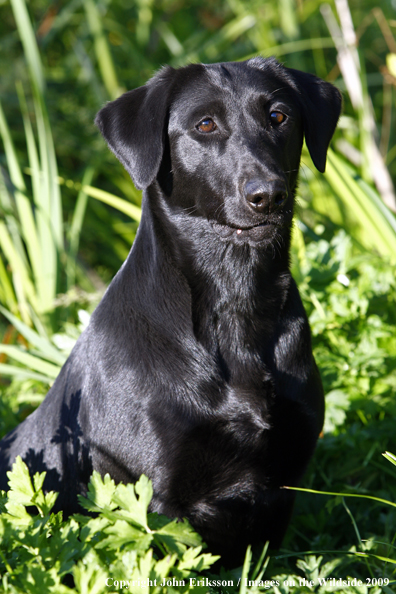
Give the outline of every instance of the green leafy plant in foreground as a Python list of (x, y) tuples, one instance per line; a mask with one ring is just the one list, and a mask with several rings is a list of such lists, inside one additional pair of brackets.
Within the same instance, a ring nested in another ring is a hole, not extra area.
[[(204, 546), (201, 538), (186, 521), (180, 522), (147, 511), (153, 493), (151, 482), (143, 475), (135, 485), (115, 484), (108, 474), (103, 478), (95, 471), (92, 476), (86, 497), (80, 496), (80, 504), (90, 515), (77, 514), (64, 521), (61, 513), (50, 513), (57, 499), (57, 493), (43, 493), (44, 473), (36, 473), (32, 480), (24, 462), (18, 457), (9, 476), (9, 491), (0, 495), (0, 571), (1, 579), (0, 592), (15, 594), (98, 594), (123, 590), (137, 594), (145, 591), (151, 594), (201, 593), (226, 591), (230, 594), (253, 594), (264, 591), (276, 594), (315, 592), (322, 594), (330, 592), (355, 592), (359, 594), (390, 594), (396, 581), (392, 579), (396, 560), (376, 553), (376, 542), (368, 541), (360, 551), (353, 547), (345, 551), (326, 551), (282, 554), (270, 560), (265, 546), (257, 563), (252, 565), (252, 554), (249, 546), (243, 567), (232, 571), (221, 570), (213, 574), (213, 565), (220, 558), (201, 551)], [(351, 577), (357, 573), (356, 564), (365, 564), (371, 578)], [(363, 585), (356, 588), (337, 585), (334, 580), (362, 581)], [(282, 562), (298, 557), (293, 572), (286, 572)], [(396, 459), (393, 454), (386, 452), (385, 457), (394, 464)], [(324, 556), (330, 553), (334, 558), (324, 562)], [(381, 500), (385, 505), (396, 506), (391, 501)], [(338, 498), (353, 494), (331, 494)], [(370, 500), (379, 498), (357, 495)], [(355, 563), (350, 573), (345, 569)], [(393, 545), (388, 543), (389, 550), (394, 551)]]
[[(159, 585), (146, 590), (154, 593), (175, 591), (165, 586), (160, 586), (164, 578), (179, 582), (185, 581), (186, 587), (180, 586), (177, 591), (190, 592), (189, 578), (196, 578), (219, 558), (207, 553), (202, 553), (202, 540), (187, 522), (178, 522), (147, 511), (152, 495), (151, 482), (143, 475), (135, 485), (118, 485), (107, 475), (102, 479), (97, 472), (93, 473), (86, 498), (80, 497), (80, 503), (91, 515), (76, 515), (64, 522), (62, 513), (50, 514), (56, 500), (56, 494), (51, 492), (44, 495), (42, 489), (45, 473), (35, 474), (32, 481), (25, 463), (18, 457), (9, 476), (10, 492), (2, 493), (0, 523), (0, 571), (2, 578), (1, 592), (41, 594), (49, 593), (64, 594), (74, 592), (89, 594), (115, 591), (119, 582), (128, 580), (138, 585), (129, 587), (128, 591), (138, 593), (149, 579)], [(194, 593), (206, 592), (204, 588), (194, 585)], [(38, 516), (28, 512), (32, 506), (38, 510)]]

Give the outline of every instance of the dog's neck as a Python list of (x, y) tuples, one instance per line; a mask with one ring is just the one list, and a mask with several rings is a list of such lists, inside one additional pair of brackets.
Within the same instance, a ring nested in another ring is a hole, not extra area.
[[(134, 251), (144, 250), (145, 271), (141, 271), (136, 288), (138, 292), (140, 283), (150, 283), (150, 290), (159, 292), (155, 303), (171, 303), (177, 301), (174, 308), (168, 309), (168, 320), (183, 328), (191, 334), (191, 323), (195, 339), (218, 361), (224, 374), (231, 379), (240, 371), (244, 376), (248, 365), (254, 376), (256, 368), (262, 372), (262, 366), (272, 342), (275, 325), (273, 321), (279, 318), (291, 281), (288, 258), (289, 236), (284, 237), (283, 245), (256, 247), (247, 244), (235, 245), (216, 236), (212, 229), (186, 215), (187, 229), (185, 236), (180, 236), (180, 225), (176, 226), (168, 219), (168, 225), (164, 227), (164, 217), (156, 218), (155, 209), (145, 207)], [(136, 266), (140, 258), (134, 258)]]
[(191, 290), (192, 316), (195, 336), (207, 350), (217, 357), (227, 378), (237, 383), (239, 375), (246, 381), (247, 373), (262, 379), (263, 363), (267, 362), (276, 326), (273, 321), (278, 319), (287, 294), (287, 289), (290, 282), (290, 275), (286, 267), (281, 271), (274, 266), (275, 262), (262, 257), (260, 250), (247, 245), (242, 246), (228, 245), (220, 241), (213, 247), (209, 262), (204, 256), (199, 262), (188, 262), (182, 269)]

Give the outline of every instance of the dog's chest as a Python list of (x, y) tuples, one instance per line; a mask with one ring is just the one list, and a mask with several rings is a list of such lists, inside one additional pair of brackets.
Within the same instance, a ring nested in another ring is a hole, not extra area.
[(189, 507), (201, 499), (209, 500), (225, 496), (235, 490), (239, 493), (245, 491), (251, 493), (255, 484), (260, 484), (265, 481), (266, 469), (266, 454), (271, 427), (271, 402), (273, 398), (272, 387), (269, 383), (261, 390), (236, 387), (227, 387), (227, 391), (222, 402), (209, 413), (191, 423), (181, 423), (169, 451), (169, 468), (171, 472), (170, 499), (183, 503)]

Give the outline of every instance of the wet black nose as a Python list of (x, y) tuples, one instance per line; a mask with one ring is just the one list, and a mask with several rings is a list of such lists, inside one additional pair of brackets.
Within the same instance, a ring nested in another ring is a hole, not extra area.
[(246, 182), (244, 189), (245, 198), (249, 205), (257, 212), (274, 212), (282, 206), (287, 199), (288, 195), (286, 184), (281, 179), (269, 180), (264, 180), (254, 179)]

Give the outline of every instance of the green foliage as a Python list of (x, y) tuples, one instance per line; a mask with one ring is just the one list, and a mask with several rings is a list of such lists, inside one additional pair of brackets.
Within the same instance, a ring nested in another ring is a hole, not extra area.
[[(327, 410), (324, 431), (296, 502), (295, 513), (281, 552), (247, 551), (244, 566), (226, 573), (202, 547), (201, 538), (188, 526), (147, 512), (152, 487), (145, 477), (135, 486), (119, 485), (94, 473), (82, 507), (91, 514), (63, 520), (61, 514), (50, 514), (56, 495), (42, 492), (43, 474), (30, 478), (24, 465), (18, 461), (10, 478), (11, 491), (1, 499), (0, 592), (22, 593), (71, 592), (89, 594), (120, 590), (122, 581), (199, 576), (228, 585), (168, 586), (150, 588), (150, 592), (296, 593), (301, 592), (392, 593), (395, 589), (395, 554), (396, 512), (387, 502), (396, 502), (394, 433), (396, 376), (396, 284), (394, 270), (396, 255), (396, 227), (394, 214), (381, 202), (390, 193), (387, 172), (396, 180), (395, 75), (396, 40), (393, 0), (386, 0), (376, 7), (366, 0), (349, 4), (356, 31), (345, 32), (348, 3), (259, 0), (137, 0), (129, 4), (121, 0), (67, 0), (52, 4), (42, 0), (0, 2), (0, 333), (5, 336), (0, 346), (0, 431), (4, 435), (39, 404), (89, 318), (89, 312), (128, 253), (140, 218), (141, 195), (105, 146), (93, 124), (94, 115), (104, 102), (144, 83), (161, 65), (245, 59), (259, 53), (278, 56), (287, 66), (309, 71), (336, 83), (344, 93), (344, 112), (330, 152), (325, 176), (317, 175), (305, 147), (292, 252), (293, 271), (310, 318), (314, 351), (324, 382)], [(349, 57), (349, 71), (336, 62), (339, 42)], [(362, 579), (362, 586), (333, 584), (329, 578)], [(141, 594), (142, 586), (128, 588)]]
[[(338, 409), (348, 409), (364, 398), (385, 402), (392, 399), (396, 383), (395, 373), (396, 365), (396, 338), (394, 330), (396, 315), (394, 305), (396, 298), (396, 281), (392, 265), (376, 255), (354, 251), (351, 238), (343, 231), (338, 231), (330, 241), (318, 237), (306, 246), (302, 241), (294, 251), (294, 273), (310, 319), (315, 354), (329, 400)], [(331, 411), (326, 422), (331, 422)], [(296, 235), (302, 232), (296, 229)]]
[(41, 517), (46, 516), (54, 506), (57, 497), (56, 493), (50, 492), (44, 495), (42, 489), (46, 473), (36, 473), (33, 478), (33, 483), (32, 483), (26, 464), (18, 457), (13, 467), (13, 471), (9, 473), (9, 484), (10, 490), (8, 494), (8, 500), (5, 506), (8, 513), (13, 516), (22, 520), (27, 520), (26, 506), (34, 505), (37, 509)]
[[(1, 592), (43, 594), (49, 593), (60, 594), (73, 593), (89, 594), (117, 591), (116, 582), (145, 583), (157, 581), (158, 586), (146, 590), (152, 593), (176, 591), (171, 587), (159, 585), (164, 578), (187, 583), (176, 590), (180, 592), (191, 592), (189, 578), (196, 578), (219, 558), (202, 551), (202, 541), (187, 522), (177, 522), (147, 511), (152, 495), (151, 482), (144, 476), (134, 485), (116, 485), (107, 474), (103, 479), (94, 471), (86, 498), (81, 497), (82, 507), (91, 512), (90, 516), (76, 516), (64, 521), (61, 514), (51, 513), (57, 495), (53, 493), (44, 494), (42, 489), (46, 473), (34, 475), (32, 483), (26, 465), (18, 458), (9, 474), (9, 492), (2, 495), (0, 522), (1, 549), (0, 556)], [(141, 592), (141, 585), (131, 586), (128, 591)], [(30, 506), (35, 506), (40, 514), (29, 513)], [(194, 587), (194, 592), (206, 592), (204, 588)]]
[[(140, 209), (108, 193), (89, 186), (93, 176), (92, 165), (85, 169), (68, 233), (64, 235), (60, 181), (52, 134), (46, 104), (46, 89), (39, 49), (24, 0), (13, 0), (12, 5), (20, 38), (24, 47), (30, 76), (34, 119), (30, 113), (22, 85), (18, 82), (17, 87), (28, 156), (28, 169), (31, 180), (31, 191), (27, 186), (8, 124), (0, 103), (0, 137), (3, 142), (8, 174), (0, 169), (0, 211), (4, 216), (4, 221), (0, 221), (0, 299), (12, 313), (20, 317), (27, 326), (34, 325), (41, 335), (58, 330), (60, 325), (55, 304), (56, 295), (64, 290), (71, 290), (77, 278), (82, 286), (92, 289), (91, 284), (86, 282), (79, 269), (76, 258), (88, 195), (106, 202), (126, 212), (136, 220), (140, 219)], [(31, 367), (49, 377), (58, 375), (56, 369), (41, 361), (31, 361)], [(98, 15), (94, 3), (86, 2), (87, 12), (90, 21), (97, 23)], [(10, 347), (5, 354), (26, 362), (26, 356)], [(7, 268), (12, 269), (12, 274), (7, 273)], [(68, 249), (64, 244), (68, 239)]]
[[(213, 574), (212, 566), (220, 558), (201, 551), (204, 546), (201, 538), (186, 521), (178, 522), (148, 511), (152, 495), (151, 482), (143, 475), (135, 485), (116, 485), (108, 474), (102, 479), (98, 472), (94, 472), (88, 487), (87, 497), (80, 497), (81, 506), (91, 515), (76, 515), (64, 521), (61, 513), (50, 513), (56, 501), (56, 493), (42, 493), (46, 473), (36, 474), (31, 481), (26, 465), (18, 457), (9, 476), (9, 491), (1, 494), (0, 509), (0, 573), (2, 581), (1, 592), (14, 594), (37, 593), (69, 593), (92, 594), (123, 589), (137, 593), (144, 589), (152, 594), (199, 592), (219, 592), (225, 584), (230, 594), (254, 594), (265, 591), (281, 594), (292, 592), (317, 592), (321, 594), (338, 591), (368, 593), (370, 584), (374, 587), (369, 590), (375, 594), (388, 593), (396, 582), (389, 577), (396, 560), (377, 554), (375, 541), (361, 542), (360, 551), (353, 547), (325, 563), (323, 555), (306, 554), (295, 562), (295, 572), (278, 571), (282, 566), (279, 561), (291, 558), (291, 554), (280, 556), (274, 564), (267, 555), (267, 545), (254, 565), (250, 546), (242, 567), (232, 571), (221, 570), (219, 574)], [(362, 584), (356, 588), (337, 587), (337, 580), (347, 580)], [(369, 571), (370, 578), (363, 578), (361, 565)], [(384, 501), (385, 505), (396, 506), (392, 502)], [(333, 494), (339, 496), (357, 496), (349, 494)], [(32, 505), (38, 510), (38, 516), (32, 510)]]

